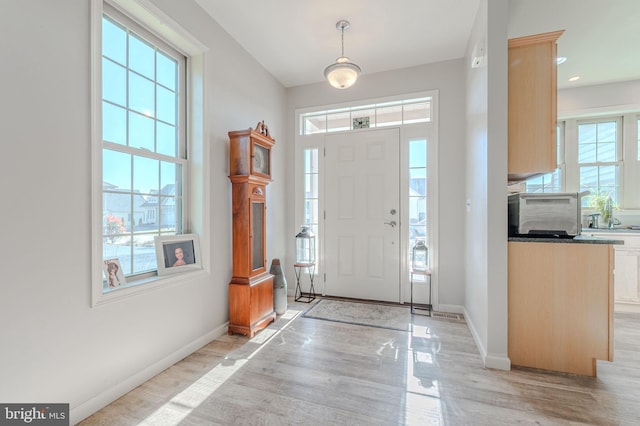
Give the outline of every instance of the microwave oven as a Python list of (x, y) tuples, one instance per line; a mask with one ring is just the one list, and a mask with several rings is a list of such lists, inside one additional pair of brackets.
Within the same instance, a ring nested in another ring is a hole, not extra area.
[(564, 237), (571, 238), (581, 234), (581, 193), (545, 193), (541, 194), (525, 193), (511, 194), (508, 199), (508, 216), (509, 236), (517, 236)]

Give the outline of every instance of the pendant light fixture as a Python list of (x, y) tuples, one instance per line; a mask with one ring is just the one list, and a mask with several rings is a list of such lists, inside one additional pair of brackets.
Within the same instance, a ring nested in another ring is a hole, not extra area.
[(360, 67), (352, 62), (351, 62), (349, 58), (344, 56), (344, 31), (350, 27), (350, 23), (345, 20), (341, 20), (336, 23), (336, 28), (341, 31), (342, 47), (342, 53), (341, 57), (337, 58), (335, 63), (328, 66), (324, 71), (324, 76), (333, 87), (340, 89), (345, 89), (351, 87), (356, 81), (361, 71)]

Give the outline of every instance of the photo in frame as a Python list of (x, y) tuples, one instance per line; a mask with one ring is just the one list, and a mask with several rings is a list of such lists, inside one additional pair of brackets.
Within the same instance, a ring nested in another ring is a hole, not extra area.
[(113, 289), (121, 286), (126, 285), (126, 280), (122, 270), (122, 268), (118, 258), (113, 258), (109, 259), (105, 259), (103, 262), (103, 269), (105, 277), (105, 282), (106, 288)]
[(158, 275), (174, 274), (202, 268), (202, 262), (200, 253), (199, 242), (197, 234), (181, 234), (183, 235), (155, 236), (154, 239), (156, 252)]

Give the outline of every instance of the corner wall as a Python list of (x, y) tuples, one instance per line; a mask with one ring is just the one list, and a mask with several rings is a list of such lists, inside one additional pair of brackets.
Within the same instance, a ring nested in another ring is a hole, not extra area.
[[(503, 0), (482, 0), (470, 38), (465, 59), (465, 68), (467, 88), (466, 111), (467, 132), (466, 183), (466, 251), (465, 316), (487, 368), (510, 369), (507, 353), (507, 206), (506, 191), (507, 171), (507, 2)], [(486, 55), (479, 67), (471, 68), (472, 58), (478, 55), (483, 47)]]

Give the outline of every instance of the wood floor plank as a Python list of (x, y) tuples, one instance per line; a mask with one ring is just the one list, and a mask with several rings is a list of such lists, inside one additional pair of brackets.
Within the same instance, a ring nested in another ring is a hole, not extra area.
[(524, 424), (547, 425), (640, 425), (640, 314), (620, 313), (615, 314), (615, 357), (613, 362), (598, 362), (598, 377), (594, 378), (522, 368), (503, 371), (485, 369), (466, 322), (414, 315), (410, 332), (309, 318), (301, 315), (310, 305), (289, 301), (289, 312), (251, 339), (241, 336), (222, 336), (85, 420), (82, 425), (338, 425), (505, 425)]

